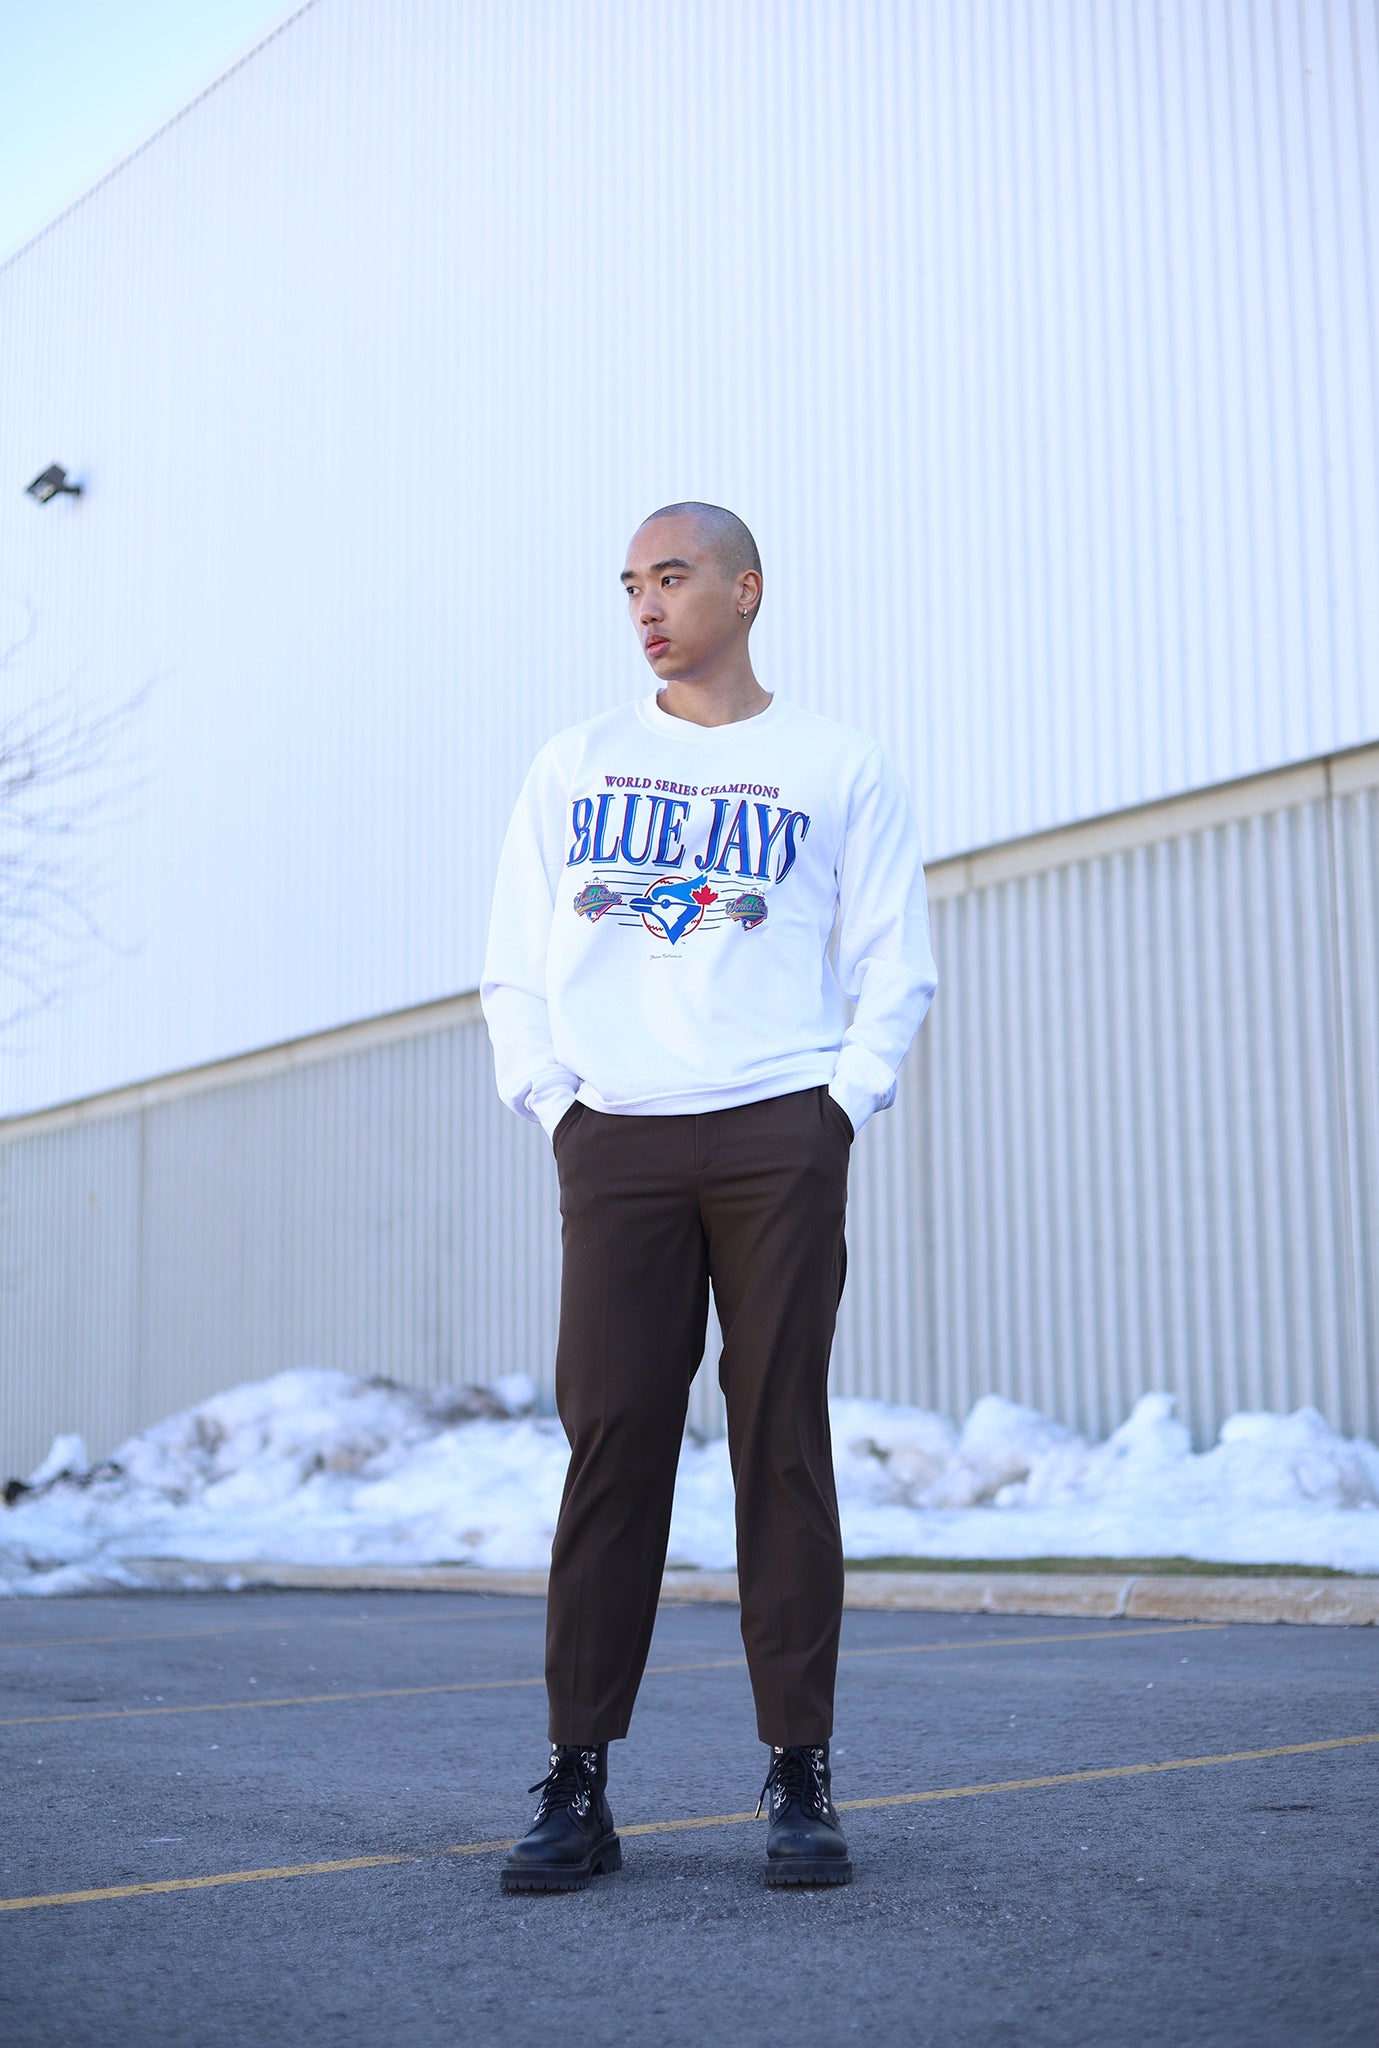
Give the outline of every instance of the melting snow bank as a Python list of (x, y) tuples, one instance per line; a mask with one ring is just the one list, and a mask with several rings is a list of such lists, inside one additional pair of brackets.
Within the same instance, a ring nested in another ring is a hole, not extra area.
[[(321, 1564), (451, 1563), (540, 1570), (547, 1564), (567, 1452), (558, 1422), (533, 1415), (534, 1387), (519, 1375), (485, 1389), (420, 1390), (323, 1371), (297, 1371), (231, 1389), (132, 1437), (93, 1467), (79, 1437), (61, 1436), (27, 1483), (11, 1483), (0, 1518), (0, 1593), (62, 1593), (139, 1584), (123, 1559), (144, 1557)], [(1379, 1448), (1366, 1440), (1340, 1438), (1315, 1410), (1233, 1415), (1211, 1451), (1195, 1456), (1170, 1394), (1147, 1394), (1106, 1443), (1093, 1445), (1038, 1412), (993, 1395), (978, 1401), (960, 1429), (932, 1412), (842, 1399), (831, 1405), (844, 1544), (849, 1558), (1185, 1557), (1228, 1563), (1300, 1563), (1379, 1572)], [(669, 1551), (671, 1563), (719, 1570), (734, 1565), (732, 1487), (725, 1444), (684, 1442)]]

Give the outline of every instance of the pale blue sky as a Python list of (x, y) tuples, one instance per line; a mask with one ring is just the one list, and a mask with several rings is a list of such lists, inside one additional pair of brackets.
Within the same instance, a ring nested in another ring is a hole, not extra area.
[(292, 0), (0, 0), (0, 259), (12, 252), (295, 8)]

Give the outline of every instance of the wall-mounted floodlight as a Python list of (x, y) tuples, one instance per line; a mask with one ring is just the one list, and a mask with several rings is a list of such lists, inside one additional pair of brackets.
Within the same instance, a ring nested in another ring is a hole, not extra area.
[(43, 471), (26, 488), (26, 494), (32, 497), (39, 503), (45, 503), (57, 495), (64, 493), (81, 496), (82, 488), (81, 483), (72, 483), (67, 480), (67, 473), (62, 466), (54, 464)]

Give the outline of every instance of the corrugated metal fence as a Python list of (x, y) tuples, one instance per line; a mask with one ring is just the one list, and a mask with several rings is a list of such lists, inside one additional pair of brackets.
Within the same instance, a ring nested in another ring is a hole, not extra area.
[[(1376, 1433), (1379, 1413), (1379, 747), (1370, 747), (995, 848), (930, 870), (940, 995), (903, 1079), (899, 1107), (870, 1125), (856, 1147), (850, 1273), (836, 1352), (835, 1389), (961, 1412), (992, 1388), (1103, 1434), (1146, 1388), (1172, 1388), (1200, 1441), (1234, 1408), (1314, 1403), (1345, 1430)], [(129, 1431), (232, 1382), (306, 1364), (430, 1383), (480, 1381), (526, 1369), (549, 1390), (558, 1283), (556, 1188), (548, 1147), (498, 1106), (478, 1003), (467, 996), (0, 1126), (0, 1464), (27, 1471), (58, 1429), (79, 1429), (100, 1453)], [(695, 1391), (695, 1424), (717, 1427), (717, 1392), (707, 1371)]]

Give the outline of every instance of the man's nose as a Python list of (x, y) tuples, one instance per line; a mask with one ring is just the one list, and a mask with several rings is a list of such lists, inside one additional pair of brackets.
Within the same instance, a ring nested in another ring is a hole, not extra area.
[(658, 591), (646, 591), (640, 599), (638, 609), (639, 622), (648, 623), (659, 621), (664, 615)]

